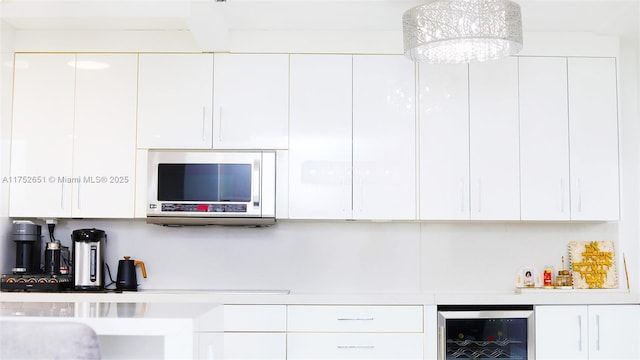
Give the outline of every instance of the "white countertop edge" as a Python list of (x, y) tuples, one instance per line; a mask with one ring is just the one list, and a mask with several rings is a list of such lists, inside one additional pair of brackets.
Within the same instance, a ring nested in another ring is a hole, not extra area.
[(160, 302), (193, 303), (246, 304), (346, 304), (395, 305), (481, 304), (530, 304), (534, 305), (559, 304), (640, 304), (640, 294), (617, 289), (609, 290), (600, 289), (588, 290), (529, 289), (517, 293), (515, 288), (512, 292), (426, 292), (404, 293), (331, 293), (297, 292), (286, 293), (272, 292), (263, 292), (204, 290), (144, 290), (136, 292), (110, 293), (78, 293), (74, 292), (56, 293), (32, 292), (0, 292), (0, 301), (49, 302), (53, 301), (126, 302)]

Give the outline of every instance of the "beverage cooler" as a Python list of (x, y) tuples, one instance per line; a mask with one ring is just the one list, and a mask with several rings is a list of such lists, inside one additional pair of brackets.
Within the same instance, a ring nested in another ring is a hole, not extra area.
[(462, 359), (503, 359), (534, 360), (534, 314), (532, 305), (440, 305), (438, 309), (438, 356), (439, 360)]

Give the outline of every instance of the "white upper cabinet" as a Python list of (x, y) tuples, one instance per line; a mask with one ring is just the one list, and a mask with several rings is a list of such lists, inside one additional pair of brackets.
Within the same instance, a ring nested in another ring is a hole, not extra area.
[(541, 57), (520, 57), (519, 62), (520, 126), (521, 215), (521, 220), (570, 220), (569, 193), (570, 189), (569, 166), (569, 144), (567, 92), (567, 58)]
[(568, 83), (570, 150), (571, 200), (571, 216), (573, 220), (619, 220), (618, 122), (617, 117), (617, 83), (615, 58), (568, 58)]
[(470, 63), (469, 68), (470, 152), (470, 178), (471, 220), (520, 220), (519, 157), (518, 83), (518, 60), (514, 56), (504, 59), (480, 63)]
[(420, 155), (420, 220), (617, 220), (619, 216), (618, 141), (616, 79), (615, 59), (597, 58), (513, 57), (497, 61), (469, 64), (468, 82), (464, 65), (421, 65), (419, 81)]
[(145, 148), (211, 149), (212, 145), (213, 66), (213, 54), (139, 54), (138, 88), (138, 129), (137, 148)]
[(289, 217), (297, 219), (351, 219), (351, 195), (352, 183), (351, 168), (352, 146), (352, 104), (351, 100), (352, 88), (352, 55), (291, 55), (290, 64), (290, 81), (291, 93), (290, 97), (289, 152)]
[(75, 54), (17, 54), (15, 58), (14, 93), (11, 155), (10, 217), (56, 217), (71, 216), (71, 190), (72, 184), (62, 181), (63, 177), (72, 178), (73, 131), (75, 80), (75, 70), (71, 65), (75, 60)]
[(289, 206), (291, 218), (335, 219), (416, 220), (415, 131), (415, 94), (414, 65), (401, 56), (291, 55), (290, 150)]
[(62, 217), (125, 218), (133, 216), (133, 199), (135, 179), (135, 127), (137, 55), (115, 54), (17, 54), (15, 76), (11, 169), (12, 176), (32, 176), (30, 183), (16, 182), (10, 185), (10, 217)]
[(214, 108), (213, 147), (220, 149), (284, 149), (288, 148), (289, 96), (289, 54), (215, 54), (214, 65)]
[(468, 85), (468, 64), (442, 65), (421, 64), (419, 68), (419, 92), (420, 150), (419, 163), (420, 175), (420, 220), (468, 220), (470, 216), (469, 197), (469, 118)]
[[(77, 54), (75, 112), (73, 154), (73, 174), (82, 178), (72, 195), (73, 199), (72, 217), (107, 218), (131, 218), (134, 214), (135, 171), (136, 151), (136, 95), (137, 55), (133, 54)], [(103, 69), (86, 68), (83, 64), (103, 64)]]
[(616, 73), (615, 58), (530, 58), (522, 57), (520, 61), (521, 173), (522, 220), (617, 220), (619, 216), (619, 189)]
[(359, 55), (353, 57), (353, 213), (355, 219), (407, 220), (416, 219), (416, 140), (415, 107), (415, 65), (404, 56), (396, 55)]

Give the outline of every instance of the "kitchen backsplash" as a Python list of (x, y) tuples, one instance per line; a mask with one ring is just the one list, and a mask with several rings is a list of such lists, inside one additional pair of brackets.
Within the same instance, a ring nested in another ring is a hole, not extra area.
[[(178, 228), (150, 225), (141, 220), (60, 220), (54, 234), (65, 245), (71, 245), (70, 233), (76, 229), (96, 227), (107, 232), (106, 260), (115, 281), (118, 260), (125, 256), (145, 262), (148, 279), (138, 278), (141, 289), (284, 289), (296, 292), (336, 292), (341, 293), (447, 291), (512, 291), (515, 285), (515, 274), (522, 266), (529, 265), (542, 269), (546, 264), (560, 268), (560, 257), (566, 256), (568, 242), (575, 240), (618, 240), (618, 227), (616, 223), (554, 223), (531, 224), (505, 223), (448, 223), (333, 221), (280, 221), (275, 226), (263, 228), (225, 227), (186, 227)], [(14, 244), (6, 233), (1, 240), (3, 253), (13, 253)], [(7, 272), (13, 264), (2, 263), (2, 271)]]

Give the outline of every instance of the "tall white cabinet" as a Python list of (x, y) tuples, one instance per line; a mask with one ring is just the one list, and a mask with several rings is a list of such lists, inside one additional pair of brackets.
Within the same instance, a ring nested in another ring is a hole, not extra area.
[(15, 76), (11, 164), (12, 183), (10, 189), (10, 217), (132, 217), (135, 167), (135, 121), (137, 54), (16, 54)]
[(352, 55), (292, 55), (291, 60), (289, 146), (289, 218), (324, 219), (351, 219), (352, 207), (352, 100)]
[(520, 220), (519, 185), (518, 94), (518, 70), (516, 57), (488, 62), (457, 65), (421, 65), (419, 78), (420, 164), (420, 220)]
[(409, 220), (416, 220), (415, 93), (415, 77), (414, 64), (401, 56), (385, 55), (291, 55), (290, 152), (289, 202), (291, 218)]
[[(90, 177), (95, 181), (80, 181), (72, 195), (73, 200), (72, 217), (104, 218), (133, 218), (134, 210), (136, 129), (135, 125), (137, 54), (77, 54), (77, 63), (87, 62), (105, 63), (108, 67), (99, 71), (91, 69), (83, 69), (80, 65), (76, 70), (76, 87), (74, 133), (73, 176)], [(102, 177), (97, 181), (98, 176)]]
[(517, 57), (496, 61), (463, 65), (419, 65), (419, 89), (420, 169), (420, 220), (617, 220), (619, 216), (619, 187), (616, 67), (614, 58)]
[(405, 57), (397, 55), (359, 55), (353, 57), (353, 219), (416, 219), (416, 176), (415, 65)]
[(570, 165), (571, 177), (571, 212), (573, 220), (619, 220), (619, 192), (617, 92), (616, 62), (614, 58), (568, 58), (568, 87), (570, 150), (571, 161)]
[(519, 62), (520, 130), (521, 212), (522, 220), (570, 220), (569, 134), (569, 115), (567, 97), (567, 59), (562, 57), (520, 57)]
[(450, 65), (421, 64), (419, 68), (419, 132), (420, 146), (419, 150), (420, 208), (420, 219), (431, 220), (470, 220), (469, 178), (469, 129), (468, 64)]
[[(75, 69), (67, 64), (75, 62), (75, 54), (49, 54), (43, 55), (17, 54), (14, 78), (14, 94), (11, 155), (10, 217), (34, 216), (34, 212), (42, 216), (68, 216), (71, 212), (71, 184), (57, 181), (58, 176), (72, 176), (73, 124), (75, 84)], [(19, 176), (42, 177), (33, 183), (19, 181)]]
[(616, 66), (614, 58), (566, 58), (522, 57), (519, 61), (521, 181), (522, 220), (619, 220), (619, 182)]
[(504, 59), (481, 63), (470, 63), (469, 68), (469, 93), (470, 173), (471, 220), (520, 220), (519, 181), (519, 133), (518, 104), (518, 69), (517, 58), (510, 57)]

